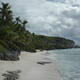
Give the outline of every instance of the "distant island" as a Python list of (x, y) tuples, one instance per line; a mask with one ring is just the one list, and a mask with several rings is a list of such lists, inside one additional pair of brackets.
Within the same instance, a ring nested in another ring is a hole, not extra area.
[(71, 48), (75, 47), (75, 42), (72, 40), (60, 37), (53, 37), (41, 35), (38, 35), (34, 33), (32, 33), (27, 30), (26, 31), (26, 27), (25, 29), (27, 23), (29, 22), (25, 20), (21, 20), (20, 17), (15, 17), (14, 18), (13, 13), (11, 9), (11, 5), (10, 7), (9, 3), (1, 3), (3, 5), (0, 8), (0, 59), (3, 60), (19, 60), (19, 59), (18, 55), (19, 56), (21, 51), (37, 52), (35, 51), (38, 50), (49, 50), (60, 49), (64, 49)]

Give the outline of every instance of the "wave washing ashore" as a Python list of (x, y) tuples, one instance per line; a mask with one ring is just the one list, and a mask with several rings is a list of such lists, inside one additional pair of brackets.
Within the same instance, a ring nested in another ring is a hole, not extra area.
[(56, 64), (55, 61), (54, 61), (49, 58), (48, 57), (49, 54), (47, 54), (47, 51), (41, 51), (43, 52), (30, 53), (26, 52), (22, 52), (20, 56), (20, 61), (0, 61), (0, 80), (5, 80), (5, 79), (9, 80), (13, 80), (12, 78), (14, 77), (14, 80), (16, 80), (16, 79), (19, 80), (61, 80), (61, 78)]
[[(57, 50), (50, 51), (47, 53), (50, 53), (48, 57), (51, 59), (53, 59), (53, 62), (55, 60), (58, 65), (59, 72), (61, 76), (62, 79), (60, 80), (80, 80), (80, 48), (78, 49), (71, 49)], [(54, 56), (55, 56), (55, 57), (54, 58)]]

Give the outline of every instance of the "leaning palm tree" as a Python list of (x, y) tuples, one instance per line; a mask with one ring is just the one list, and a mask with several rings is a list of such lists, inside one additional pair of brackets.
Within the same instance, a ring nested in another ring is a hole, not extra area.
[(2, 24), (6, 24), (10, 22), (11, 20), (12, 22), (13, 17), (12, 16), (12, 12), (10, 8), (12, 7), (8, 4), (10, 3), (2, 3), (2, 7), (0, 8), (0, 12)]

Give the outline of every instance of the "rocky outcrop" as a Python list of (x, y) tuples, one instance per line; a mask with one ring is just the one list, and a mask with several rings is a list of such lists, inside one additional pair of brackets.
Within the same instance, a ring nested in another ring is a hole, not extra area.
[(20, 51), (8, 51), (10, 52), (0, 53), (0, 60), (4, 60), (11, 61), (15, 61), (19, 60)]
[(6, 71), (8, 72), (1, 75), (4, 77), (4, 80), (15, 80), (19, 79), (19, 74), (21, 71), (22, 70), (19, 70), (15, 71)]

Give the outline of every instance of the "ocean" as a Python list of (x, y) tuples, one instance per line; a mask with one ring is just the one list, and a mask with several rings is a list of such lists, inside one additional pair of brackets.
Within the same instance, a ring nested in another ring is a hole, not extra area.
[(58, 70), (61, 76), (62, 80), (80, 80), (80, 48), (76, 49), (64, 49), (58, 50), (48, 51), (49, 55), (49, 58), (53, 60), (55, 60), (55, 62), (56, 62), (58, 66)]

